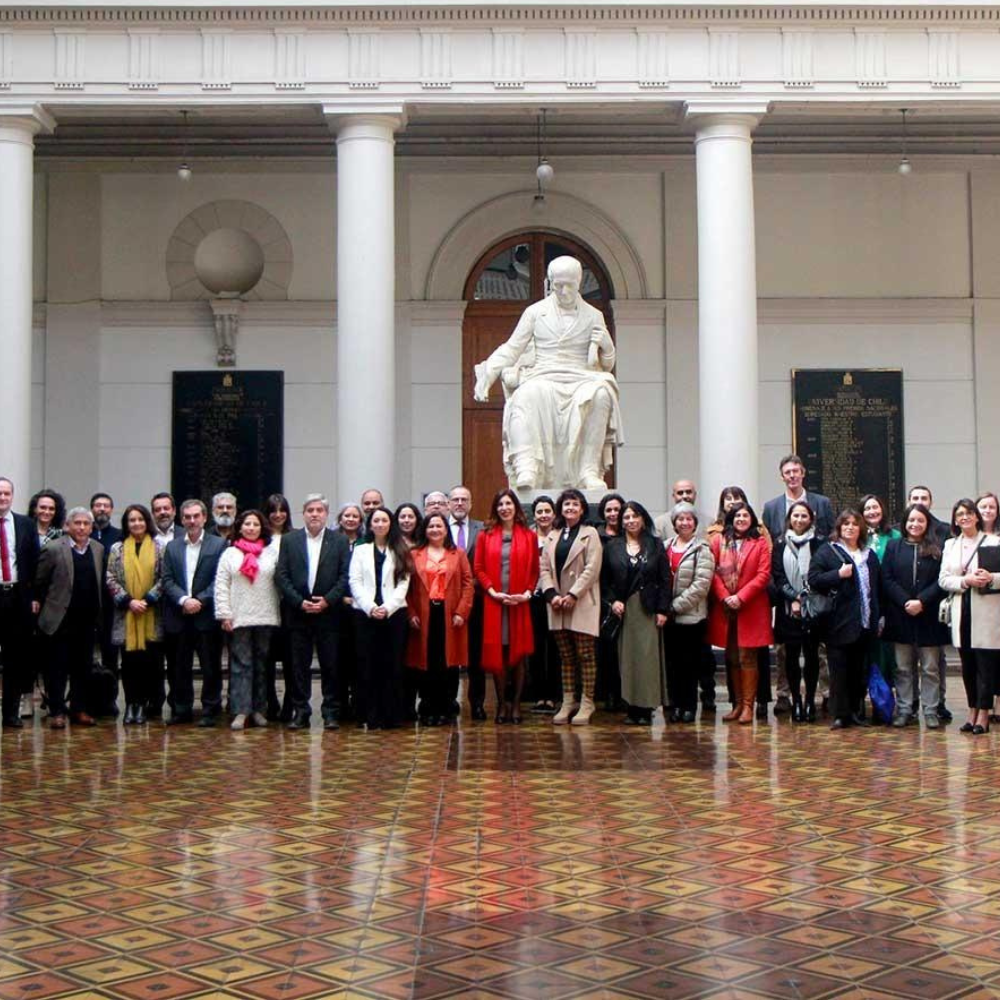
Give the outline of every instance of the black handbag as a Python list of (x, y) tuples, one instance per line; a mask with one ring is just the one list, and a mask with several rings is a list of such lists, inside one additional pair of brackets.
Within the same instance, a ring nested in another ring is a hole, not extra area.
[(616, 640), (620, 631), (623, 618), (615, 614), (610, 609), (604, 617), (600, 625), (600, 636), (602, 640), (610, 642)]

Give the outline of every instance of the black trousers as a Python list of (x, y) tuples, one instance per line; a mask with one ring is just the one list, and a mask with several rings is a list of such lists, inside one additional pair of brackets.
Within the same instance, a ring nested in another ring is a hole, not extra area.
[(290, 630), (290, 636), (292, 667), (290, 679), (286, 677), (286, 689), (291, 696), (292, 715), (305, 721), (311, 716), (311, 692), (312, 688), (311, 667), (314, 651), (319, 661), (321, 677), (322, 704), (321, 710), (324, 721), (339, 719), (340, 705), (340, 692), (338, 682), (338, 657), (339, 631), (325, 622), (293, 626)]
[(358, 671), (359, 651), (358, 647), (357, 620), (361, 616), (351, 607), (345, 607), (340, 613), (337, 661), (338, 700), (339, 706), (338, 717), (349, 720), (355, 718), (364, 722), (365, 708), (359, 684)]
[(561, 670), (558, 652), (548, 627), (547, 603), (542, 595), (536, 594), (531, 597), (530, 605), (535, 649), (529, 660), (524, 699), (531, 701), (549, 701), (557, 705), (561, 700)]
[(360, 705), (364, 708), (364, 716), (358, 716), (358, 721), (366, 722), (369, 727), (396, 727), (404, 720), (404, 668), (403, 663), (408, 630), (407, 611), (404, 607), (387, 619), (374, 619), (359, 612), (353, 612), (359, 658), (357, 684)]
[(420, 684), (420, 706), (419, 713), (421, 718), (451, 716), (458, 683), (458, 670), (447, 666), (445, 651), (445, 615), (443, 602), (431, 602), (428, 637), (427, 660), (427, 669), (423, 673)]
[[(484, 704), (486, 695), (486, 677), (481, 665), (481, 659), (483, 628), (483, 594), (477, 587), (468, 624), (468, 637), (469, 661), (467, 665), (468, 683), (468, 700), (471, 707), (480, 707)], [(457, 675), (455, 680), (457, 692)], [(452, 714), (452, 709), (448, 713), (439, 714)]]
[[(126, 705), (137, 705), (146, 710), (154, 701), (157, 688), (162, 688), (163, 652), (162, 643), (149, 644), (145, 650), (127, 651), (121, 648), (121, 679)], [(162, 711), (162, 700), (159, 704)]]
[(3, 669), (2, 717), (6, 722), (19, 718), (20, 699), (23, 692), (30, 689), (32, 679), (36, 667), (28, 663), (30, 641), (33, 625), (30, 609), (24, 604), (21, 586), (17, 583), (12, 587), (0, 590), (0, 651), (2, 651)]
[(93, 651), (96, 634), (95, 621), (87, 616), (82, 620), (68, 614), (54, 634), (47, 638), (48, 653), (47, 658), (46, 683), (50, 717), (63, 716), (67, 713), (66, 687), (69, 680), (69, 702), (74, 712), (88, 712), (92, 698), (89, 684), (93, 668)]
[(706, 623), (703, 619), (698, 623), (682, 624), (671, 622), (665, 632), (668, 697), (671, 706), (685, 712), (695, 712), (697, 708), (699, 682), (702, 664)]
[(992, 708), (997, 675), (1000, 675), (1000, 651), (980, 648), (960, 648), (959, 653), (968, 707), (972, 709), (982, 709), (987, 710)]
[(827, 644), (827, 650), (830, 678), (830, 713), (834, 718), (847, 719), (862, 708), (865, 692), (867, 651), (869, 647), (870, 635), (864, 632), (855, 642), (845, 645)]
[[(817, 687), (820, 667), (818, 639), (807, 636), (798, 640), (785, 642), (785, 667), (790, 693), (793, 698), (799, 697), (801, 680), (805, 679), (805, 699), (807, 703), (814, 701)], [(804, 672), (800, 665), (800, 657), (804, 657)]]
[(211, 717), (220, 714), (222, 701), (222, 683), (221, 664), (222, 642), (221, 631), (216, 628), (201, 630), (186, 625), (180, 632), (172, 634), (174, 643), (174, 669), (169, 681), (173, 710), (176, 715), (187, 716), (192, 715), (194, 700), (193, 667), (195, 654), (197, 654), (202, 674), (201, 702), (203, 714)]
[(712, 705), (715, 701), (716, 679), (716, 671), (717, 667), (714, 653), (711, 645), (703, 642), (700, 653), (699, 676), (698, 678), (702, 703)]

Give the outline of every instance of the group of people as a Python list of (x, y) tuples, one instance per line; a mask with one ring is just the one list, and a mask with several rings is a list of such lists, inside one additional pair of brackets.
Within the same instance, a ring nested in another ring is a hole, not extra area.
[[(995, 494), (958, 501), (949, 526), (934, 518), (930, 490), (914, 486), (898, 527), (889, 526), (885, 502), (872, 494), (835, 516), (828, 498), (804, 490), (805, 466), (791, 454), (779, 463), (785, 492), (764, 505), (760, 519), (740, 486), (723, 489), (714, 521), (701, 526), (694, 482), (676, 482), (670, 511), (654, 520), (642, 503), (607, 493), (592, 524), (586, 496), (576, 489), (534, 499), (529, 516), (510, 488), (496, 493), (485, 522), (471, 518), (472, 496), (464, 485), (390, 510), (377, 488), (340, 508), (331, 526), (329, 501), (319, 493), (306, 496), (298, 529), (283, 495), (239, 512), (232, 493), (177, 504), (166, 492), (125, 508), (116, 527), (113, 498), (102, 492), (67, 512), (60, 494), (44, 489), (31, 498), (26, 516), (12, 513), (14, 484), (0, 478), (0, 646), (4, 655), (3, 727), (21, 728), (40, 672), (50, 728), (94, 724), (101, 715), (116, 715), (121, 678), (126, 726), (163, 716), (173, 725), (195, 720), (194, 657), (201, 667), (200, 726), (216, 726), (226, 712), (235, 731), (280, 720), (292, 730), (310, 726), (313, 660), (318, 660), (324, 729), (352, 719), (372, 730), (413, 722), (440, 726), (458, 717), (459, 672), (464, 669), (471, 718), (486, 719), (486, 677), (493, 675), (497, 724), (518, 725), (526, 698), (558, 724), (586, 725), (594, 715), (599, 688), (628, 724), (647, 725), (660, 705), (668, 722), (693, 723), (698, 709), (715, 711), (715, 648), (723, 651), (731, 709), (722, 719), (743, 724), (766, 718), (772, 697), (770, 647), (777, 647), (777, 715), (786, 710), (795, 722), (814, 722), (821, 697), (836, 729), (868, 724), (866, 696), (872, 669), (895, 694), (895, 710), (881, 721), (902, 727), (922, 716), (930, 729), (951, 718), (945, 705), (943, 646), (952, 641), (960, 654), (969, 712), (963, 731), (988, 732), (1000, 675), (1000, 541)], [(228, 649), (229, 683), (224, 699), (223, 652)], [(284, 669), (283, 699), (278, 696), (277, 663)]]

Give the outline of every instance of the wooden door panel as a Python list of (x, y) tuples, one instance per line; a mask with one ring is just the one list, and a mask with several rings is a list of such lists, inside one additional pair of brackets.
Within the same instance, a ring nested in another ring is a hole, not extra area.
[(502, 408), (469, 409), (465, 412), (463, 431), (463, 481), (472, 491), (475, 516), (482, 518), (486, 516), (494, 494), (507, 485), (502, 459)]

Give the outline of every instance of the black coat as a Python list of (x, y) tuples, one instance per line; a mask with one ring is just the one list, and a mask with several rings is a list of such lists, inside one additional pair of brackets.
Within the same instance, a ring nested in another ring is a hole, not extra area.
[[(792, 617), (789, 611), (790, 601), (801, 600), (803, 591), (797, 591), (790, 584), (784, 564), (784, 555), (787, 543), (783, 541), (776, 544), (772, 551), (771, 580), (769, 591), (775, 610), (774, 636), (777, 643), (800, 642), (810, 634), (802, 617)], [(808, 543), (811, 555), (810, 564), (818, 549), (824, 545), (824, 540), (813, 537)]]
[[(882, 638), (887, 641), (925, 646), (943, 646), (951, 641), (950, 630), (938, 621), (938, 609), (944, 594), (938, 584), (942, 556), (933, 557), (917, 554), (917, 547), (899, 539), (893, 539), (887, 544), (881, 564), (882, 576), (883, 608), (885, 623)], [(903, 608), (906, 602), (915, 599), (920, 600), (924, 610), (918, 617), (907, 614)]]
[(40, 550), (39, 538), (35, 522), (27, 516), (11, 512), (10, 516), (13, 518), (15, 538), (15, 552), (18, 580), (20, 585), (17, 589), (19, 610), (21, 614), (29, 616)]
[[(275, 578), (281, 595), (285, 624), (289, 627), (307, 628), (314, 627), (335, 630), (340, 626), (342, 598), (348, 593), (349, 569), (351, 550), (345, 534), (324, 528), (315, 582), (311, 593), (308, 583), (308, 559), (306, 539), (306, 528), (288, 532), (282, 540)], [(315, 596), (325, 598), (330, 608), (318, 615), (307, 614), (301, 610), (302, 602)]]
[[(835, 593), (834, 608), (824, 627), (824, 637), (829, 644), (840, 646), (850, 645), (866, 634), (863, 628), (860, 602), (861, 592), (857, 582), (857, 571), (842, 579), (838, 574), (845, 561), (830, 543), (825, 543), (812, 558), (808, 575), (810, 589), (821, 594)], [(879, 598), (880, 578), (879, 561), (873, 550), (867, 548), (866, 553), (870, 587), (870, 611), (868, 632), (874, 633), (877, 628), (880, 612)]]
[(643, 608), (649, 614), (669, 614), (672, 602), (672, 590), (670, 566), (661, 542), (651, 535), (643, 538), (641, 554), (643, 558), (630, 586), (630, 578), (633, 574), (624, 536), (610, 537), (604, 547), (601, 575), (602, 598), (609, 603), (620, 601), (625, 604), (631, 596), (638, 591)]

